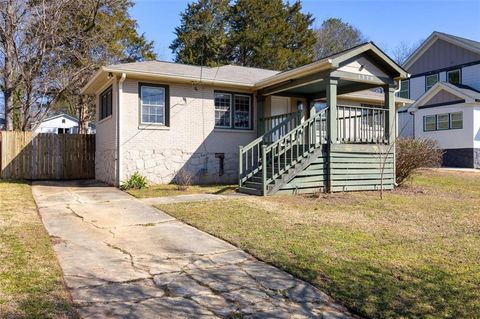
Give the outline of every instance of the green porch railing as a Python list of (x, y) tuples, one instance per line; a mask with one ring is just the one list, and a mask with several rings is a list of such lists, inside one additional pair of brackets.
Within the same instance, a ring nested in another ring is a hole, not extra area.
[(261, 120), (260, 125), (264, 125), (265, 128), (269, 128), (264, 134), (247, 145), (245, 146), (239, 146), (239, 186), (241, 187), (246, 180), (257, 173), (262, 169), (262, 163), (261, 154), (262, 146), (267, 145), (280, 138), (289, 132), (301, 122), (301, 111), (289, 113), (265, 118)]
[(386, 126), (389, 109), (378, 107), (349, 106), (337, 105), (337, 141), (340, 143), (356, 143), (379, 144), (388, 144), (388, 129)]
[(266, 169), (262, 171), (263, 194), (266, 194), (268, 185), (272, 183), (283, 174), (307, 157), (314, 149), (319, 148), (322, 144), (326, 144), (328, 131), (327, 124), (328, 109), (323, 109), (271, 144), (263, 146), (262, 151), (262, 160), (266, 165)]

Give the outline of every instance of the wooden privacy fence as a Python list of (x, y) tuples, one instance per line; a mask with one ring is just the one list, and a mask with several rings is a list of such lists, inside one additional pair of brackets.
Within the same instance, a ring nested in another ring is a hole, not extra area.
[(42, 180), (57, 179), (86, 179), (95, 178), (95, 135), (91, 134), (58, 134), (46, 133), (36, 134), (29, 132), (2, 131), (0, 134), (0, 150), (1, 178), (16, 179)]

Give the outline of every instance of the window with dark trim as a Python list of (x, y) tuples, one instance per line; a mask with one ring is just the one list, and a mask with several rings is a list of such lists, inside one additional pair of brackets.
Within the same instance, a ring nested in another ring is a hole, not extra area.
[(423, 116), (423, 129), (425, 132), (430, 131), (448, 130), (457, 129), (463, 129), (463, 112), (455, 112), (453, 113), (449, 113), (433, 115), (429, 115)]
[(423, 117), (424, 121), (424, 131), (435, 131), (436, 129), (436, 116), (434, 115), (428, 115), (430, 116), (425, 116)]
[(253, 109), (252, 104), (252, 96), (248, 94), (216, 91), (214, 93), (215, 117), (215, 127), (220, 128), (245, 130), (249, 130), (253, 129), (252, 120)]
[(453, 129), (462, 129), (463, 127), (463, 112), (456, 112), (450, 114), (450, 128)]
[(440, 114), (435, 116), (438, 118), (436, 118), (437, 130), (445, 130), (449, 129), (449, 114)]
[(449, 83), (456, 84), (460, 84), (461, 82), (461, 74), (460, 69), (457, 69), (453, 70), (447, 71), (446, 76), (448, 84)]
[(169, 87), (166, 85), (139, 83), (139, 96), (140, 118), (140, 124), (147, 125), (160, 125), (169, 126)]
[(404, 98), (409, 98), (409, 80), (402, 80), (400, 83), (400, 89), (398, 95), (399, 97)]
[(112, 115), (112, 86), (108, 88), (100, 94), (99, 99), (100, 108), (99, 113), (99, 119), (101, 120), (108, 117)]
[(425, 78), (425, 91), (427, 91), (436, 84), (439, 80), (439, 74), (437, 73), (435, 74), (427, 75)]

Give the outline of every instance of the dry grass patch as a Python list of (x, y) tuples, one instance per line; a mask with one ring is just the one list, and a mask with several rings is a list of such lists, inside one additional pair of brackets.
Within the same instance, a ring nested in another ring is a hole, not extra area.
[(0, 318), (77, 318), (70, 296), (63, 282), (63, 276), (52, 248), (51, 242), (43, 226), (39, 216), (28, 184), (14, 181), (0, 181), (0, 314)]
[(476, 318), (480, 312), (480, 185), (480, 174), (432, 170), (428, 170), (416, 175), (407, 185), (392, 192), (385, 192), (384, 200), (380, 200), (377, 192), (362, 192), (314, 196), (290, 196), (256, 197), (216, 202), (203, 202), (168, 205), (161, 205), (159, 208), (190, 224), (231, 242), (256, 256), (316, 285), (350, 308), (354, 312), (367, 317), (382, 318)]
[(131, 189), (126, 192), (138, 198), (148, 198), (159, 197), (172, 196), (192, 194), (233, 194), (238, 186), (236, 185), (191, 185), (184, 189), (178, 189), (177, 185), (173, 184), (160, 184), (156, 185), (152, 185), (142, 189)]

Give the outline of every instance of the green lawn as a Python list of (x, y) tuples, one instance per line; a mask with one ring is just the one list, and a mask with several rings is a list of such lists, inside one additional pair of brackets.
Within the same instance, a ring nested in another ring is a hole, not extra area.
[(253, 197), (223, 201), (160, 205), (159, 208), (188, 223), (226, 240), (260, 258), (314, 284), (348, 307), (353, 312), (370, 318), (480, 318), (480, 173), (450, 172), (433, 170), (421, 172), (408, 185), (386, 193), (384, 200), (380, 200), (378, 192), (362, 192), (314, 196), (293, 196)]
[(37, 211), (31, 192), (31, 188), (27, 183), (18, 182), (0, 181), (0, 318), (77, 318), (70, 296), (65, 287), (62, 273), (53, 250), (51, 242), (43, 226)]
[(142, 189), (131, 189), (126, 192), (138, 198), (147, 198), (158, 197), (173, 196), (191, 194), (230, 194), (235, 193), (235, 189), (239, 186), (235, 185), (194, 185), (188, 186), (188, 188), (184, 190), (179, 190), (176, 185), (172, 184), (160, 184), (156, 185), (152, 185)]

